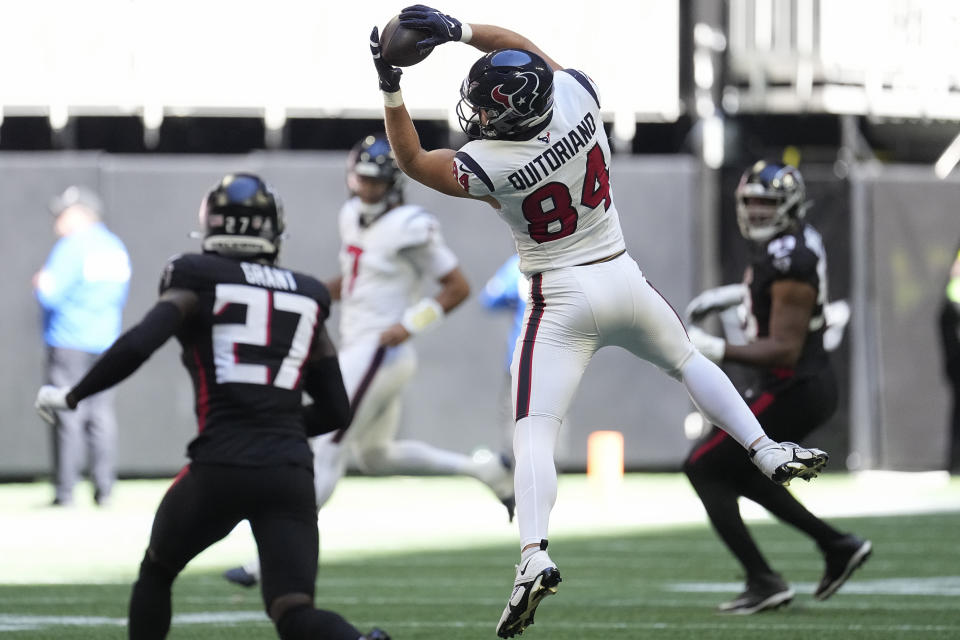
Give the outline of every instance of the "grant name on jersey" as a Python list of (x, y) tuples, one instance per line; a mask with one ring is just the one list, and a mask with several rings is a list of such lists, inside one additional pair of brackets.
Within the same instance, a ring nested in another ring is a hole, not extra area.
[(585, 148), (592, 139), (597, 129), (595, 121), (591, 113), (587, 113), (578, 124), (559, 140), (519, 170), (509, 175), (508, 180), (517, 191), (521, 191), (531, 188), (562, 166), (575, 155), (579, 149)]
[(262, 264), (254, 263), (241, 262), (241, 267), (245, 278), (248, 283), (252, 285), (284, 290), (293, 291), (297, 290), (296, 280), (290, 271)]

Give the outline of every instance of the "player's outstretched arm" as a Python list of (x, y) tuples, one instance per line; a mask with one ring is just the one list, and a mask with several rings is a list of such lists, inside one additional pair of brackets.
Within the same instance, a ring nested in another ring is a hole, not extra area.
[(510, 48), (523, 49), (538, 54), (555, 70), (562, 68), (529, 39), (511, 30), (493, 25), (463, 23), (455, 18), (429, 6), (417, 4), (406, 8), (400, 13), (400, 23), (404, 26), (424, 31), (429, 35), (417, 43), (419, 49), (425, 49), (449, 42), (456, 41), (467, 43), (485, 53), (499, 49)]
[(756, 367), (794, 367), (799, 360), (807, 337), (809, 322), (816, 304), (816, 291), (813, 286), (799, 281), (781, 280), (774, 283), (771, 289), (772, 299), (769, 335), (743, 345), (729, 343), (722, 339), (708, 334), (696, 326), (688, 326), (688, 336), (701, 353), (715, 362), (728, 361)]
[(794, 367), (800, 358), (807, 335), (811, 316), (816, 304), (817, 291), (811, 284), (790, 280), (778, 280), (771, 286), (771, 314), (769, 326), (769, 336), (745, 345), (728, 345), (725, 354), (727, 360), (749, 365), (771, 367)]
[(462, 303), (469, 296), (470, 290), (470, 286), (468, 281), (459, 267), (455, 268), (440, 278), (439, 281), (441, 288), (440, 292), (436, 295), (436, 299), (443, 309), (445, 314), (447, 314)]
[(545, 60), (550, 67), (555, 71), (563, 68), (529, 39), (511, 30), (493, 25), (472, 24), (472, 39), (467, 43), (485, 53), (499, 49), (521, 49), (535, 53)]
[(168, 289), (139, 323), (121, 335), (73, 388), (69, 389), (46, 385), (40, 389), (34, 406), (46, 421), (52, 422), (54, 410), (74, 409), (81, 400), (112, 387), (131, 375), (178, 330), (186, 316), (196, 307), (197, 299), (195, 292), (184, 289)]
[[(382, 59), (378, 28), (374, 26), (370, 38), (370, 50), (379, 79), (379, 85), (384, 97), (385, 113), (385, 128), (399, 168), (412, 179), (440, 192), (457, 197), (473, 198), (460, 185), (453, 173), (455, 151), (451, 149), (424, 150), (409, 114), (404, 104), (399, 83), (402, 73), (401, 69), (391, 66)], [(479, 198), (499, 209), (499, 203), (490, 197)]]

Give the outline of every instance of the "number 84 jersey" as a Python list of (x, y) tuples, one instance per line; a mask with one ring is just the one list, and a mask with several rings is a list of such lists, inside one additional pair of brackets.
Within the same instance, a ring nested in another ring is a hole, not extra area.
[(500, 204), (499, 214), (511, 228), (520, 258), (520, 270), (526, 275), (553, 269), (584, 264), (621, 252), (625, 246), (609, 179), (608, 164), (611, 153), (601, 118), (597, 88), (584, 73), (568, 69), (554, 73), (554, 107), (550, 125), (529, 140), (475, 140), (465, 144), (455, 156), (454, 172), (461, 186), (473, 196), (493, 196)]

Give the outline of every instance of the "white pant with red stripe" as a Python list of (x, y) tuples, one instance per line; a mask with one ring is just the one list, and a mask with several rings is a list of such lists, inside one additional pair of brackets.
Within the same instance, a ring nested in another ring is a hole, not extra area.
[(341, 348), (339, 355), (340, 366), (354, 418), (347, 430), (313, 438), (315, 488), (318, 508), (326, 503), (346, 468), (348, 452), (359, 471), (369, 475), (403, 475), (458, 474), (484, 479), (489, 474), (486, 466), (461, 453), (441, 449), (420, 441), (396, 439), (400, 423), (403, 391), (416, 371), (416, 355), (410, 340), (395, 347), (379, 347), (379, 333)]
[(626, 253), (609, 262), (551, 270), (531, 277), (531, 300), (527, 308), (523, 330), (516, 344), (512, 367), (516, 419), (531, 415), (551, 416), (559, 420), (566, 412), (584, 371), (594, 353), (604, 346), (619, 346), (656, 365), (674, 377), (679, 377), (679, 370), (694, 351), (682, 323), (673, 309), (645, 279), (635, 261)]
[(517, 422), (514, 441), (517, 514), (523, 547), (547, 538), (549, 516), (556, 498), (556, 471), (553, 459), (561, 418), (565, 415), (587, 365), (596, 351), (605, 346), (618, 346), (651, 363), (685, 384), (694, 402), (710, 421), (731, 433), (742, 444), (749, 444), (764, 434), (760, 426), (724, 373), (694, 349), (676, 312), (645, 279), (636, 263), (627, 253), (607, 262), (547, 271), (531, 277), (531, 299), (526, 312), (524, 328), (516, 344), (512, 367), (514, 409)]

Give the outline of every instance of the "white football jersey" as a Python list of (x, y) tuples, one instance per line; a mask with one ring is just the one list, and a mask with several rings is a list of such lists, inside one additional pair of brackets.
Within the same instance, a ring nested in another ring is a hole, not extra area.
[(352, 198), (343, 205), (339, 218), (341, 245), (339, 257), (342, 278), (340, 335), (343, 345), (349, 344), (373, 332), (378, 333), (400, 321), (406, 308), (423, 297), (422, 284), (434, 282), (457, 267), (457, 258), (444, 242), (437, 219), (419, 206), (403, 205), (390, 210), (366, 226), (362, 226), (358, 198)]
[(500, 204), (499, 214), (512, 230), (520, 260), (520, 269), (525, 275), (582, 264), (610, 256), (626, 249), (609, 181), (608, 165), (611, 152), (600, 115), (597, 88), (585, 74), (569, 69), (554, 72), (554, 111), (549, 125), (532, 139), (523, 141), (477, 139), (464, 145), (456, 155), (454, 171), (462, 187), (475, 196), (493, 196)]

